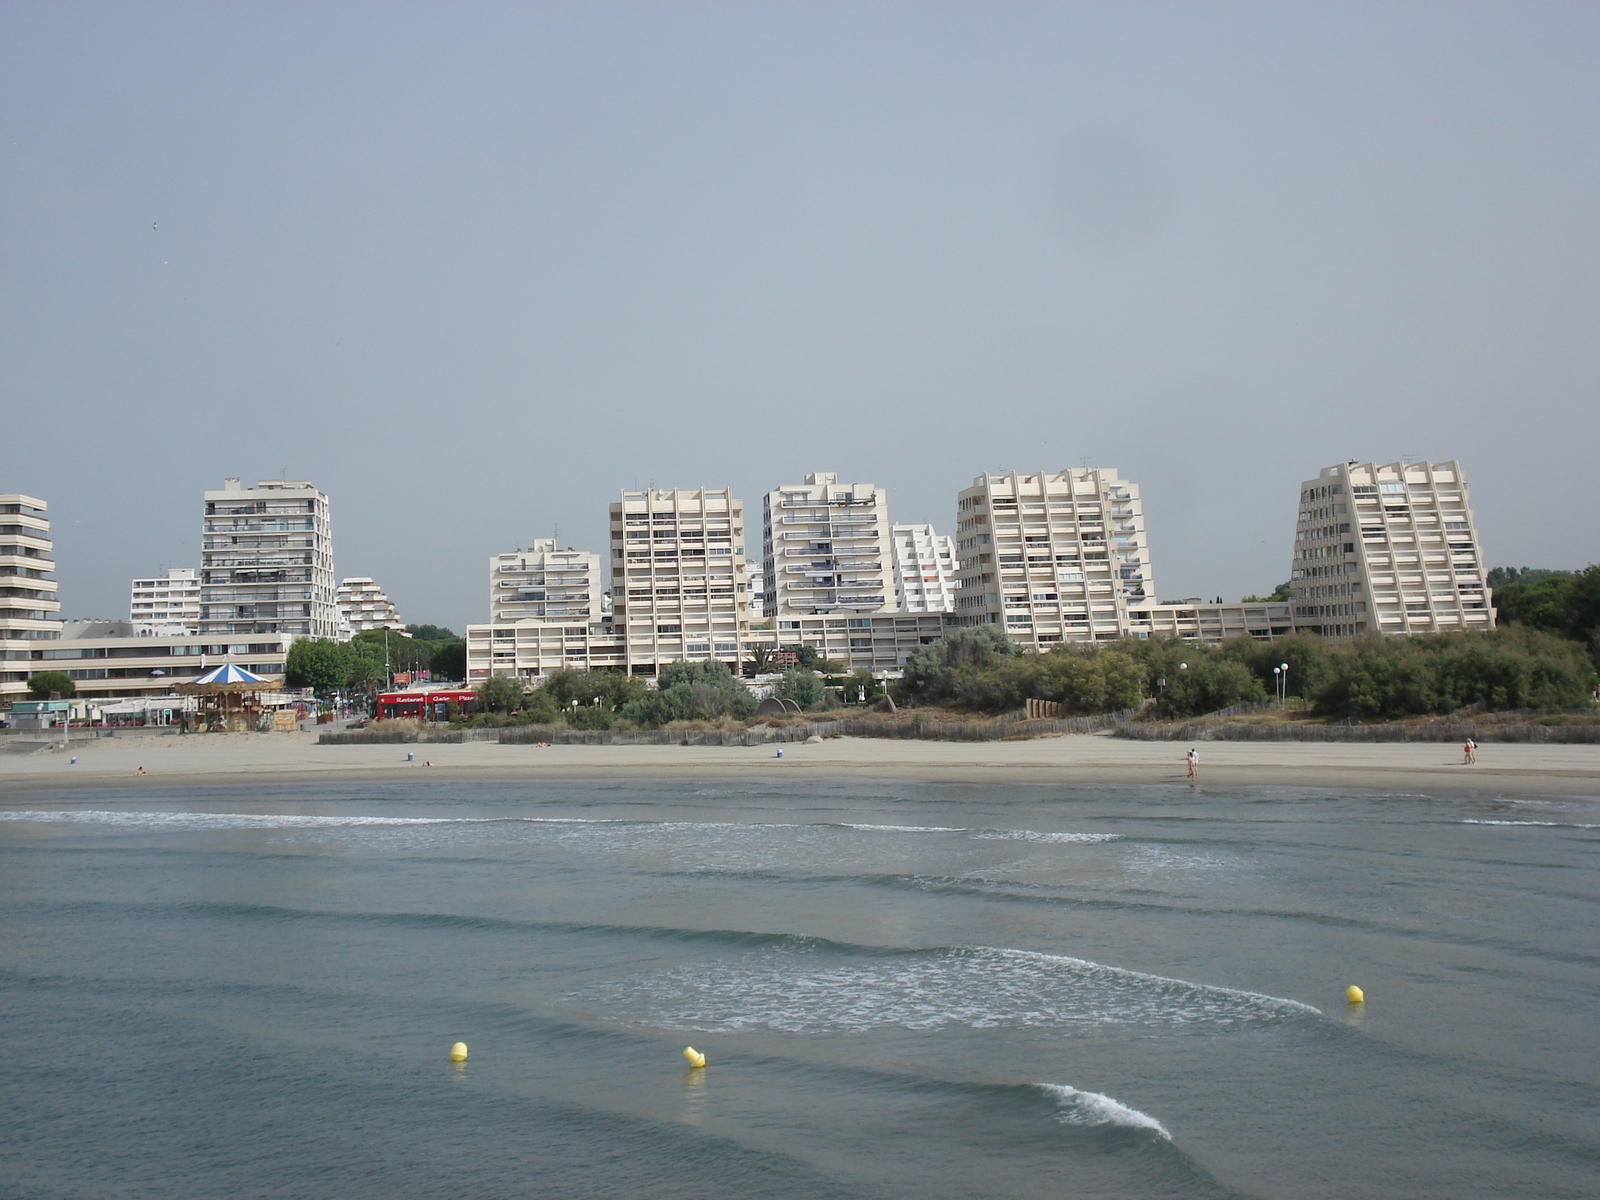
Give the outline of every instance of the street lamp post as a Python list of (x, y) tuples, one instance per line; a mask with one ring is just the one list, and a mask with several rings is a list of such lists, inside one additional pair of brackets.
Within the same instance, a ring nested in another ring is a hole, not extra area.
[(1280, 707), (1286, 707), (1287, 693), (1287, 679), (1290, 665), (1283, 661), (1278, 669), (1281, 671), (1282, 687), (1282, 691), (1280, 703)]

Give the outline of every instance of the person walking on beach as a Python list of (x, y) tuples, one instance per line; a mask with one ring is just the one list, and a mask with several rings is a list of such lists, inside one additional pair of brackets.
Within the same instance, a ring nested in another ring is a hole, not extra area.
[(1471, 737), (1465, 739), (1463, 746), (1464, 760), (1464, 765), (1468, 765), (1475, 764), (1476, 760), (1475, 754), (1476, 748), (1476, 743)]
[(1197, 778), (1198, 772), (1198, 754), (1196, 749), (1190, 748), (1186, 755), (1187, 773), (1187, 778), (1192, 779)]

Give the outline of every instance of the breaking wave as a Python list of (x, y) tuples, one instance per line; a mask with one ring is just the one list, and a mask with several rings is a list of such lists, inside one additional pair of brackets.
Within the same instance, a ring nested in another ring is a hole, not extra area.
[(1084, 1091), (1065, 1085), (1038, 1083), (1034, 1086), (1055, 1097), (1058, 1102), (1057, 1119), (1066, 1124), (1081, 1126), (1098, 1126), (1113, 1125), (1133, 1129), (1148, 1130), (1168, 1141), (1172, 1141), (1170, 1132), (1156, 1119), (1101, 1093)]
[(817, 962), (825, 948), (763, 947), (732, 959), (694, 963), (601, 984), (567, 999), (609, 1010), (627, 1022), (706, 1033), (764, 1030), (794, 1034), (845, 1033), (897, 1026), (915, 1031), (945, 1027), (1086, 1029), (1111, 1025), (1218, 1028), (1321, 1016), (1319, 1010), (1294, 1000), (1147, 974), (1069, 957), (1006, 948), (958, 947), (853, 954), (844, 961)]

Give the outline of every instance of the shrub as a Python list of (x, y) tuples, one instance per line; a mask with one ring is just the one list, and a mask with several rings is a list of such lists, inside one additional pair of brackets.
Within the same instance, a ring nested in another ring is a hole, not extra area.
[(652, 727), (680, 720), (704, 720), (724, 716), (748, 716), (754, 712), (757, 702), (724, 663), (713, 660), (699, 663), (674, 663), (663, 668), (658, 677), (658, 690), (647, 692), (630, 701), (620, 714), (628, 719)]
[(30, 676), (28, 683), (30, 697), (35, 700), (50, 700), (53, 693), (63, 699), (76, 696), (76, 684), (65, 671), (41, 671)]
[(1462, 633), (1390, 639), (1376, 634), (1335, 648), (1331, 678), (1315, 697), (1315, 711), (1324, 716), (1372, 719), (1450, 712), (1469, 705), (1490, 709), (1544, 709), (1578, 707), (1587, 701), (1594, 673), (1580, 646), (1547, 633), (1514, 626), (1488, 633)]
[(822, 682), (812, 671), (796, 668), (784, 673), (774, 686), (773, 695), (777, 698), (791, 700), (803, 709), (812, 707), (821, 700), (825, 690)]
[(490, 713), (507, 714), (515, 711), (522, 706), (526, 689), (520, 680), (506, 677), (494, 676), (483, 681), (476, 689), (480, 710)]

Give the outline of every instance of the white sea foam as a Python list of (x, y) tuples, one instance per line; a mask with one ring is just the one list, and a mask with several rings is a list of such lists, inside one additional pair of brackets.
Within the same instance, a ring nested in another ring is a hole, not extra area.
[(782, 947), (751, 951), (726, 960), (696, 963), (599, 984), (573, 998), (612, 1011), (625, 1021), (707, 1033), (762, 1029), (799, 1034), (860, 1031), (893, 1026), (922, 1031), (960, 1024), (972, 1028), (1084, 1028), (1114, 1025), (1161, 1027), (1231, 1027), (1321, 1014), (1309, 1005), (1262, 994), (1151, 975), (1068, 957), (1011, 949), (968, 947), (821, 959), (826, 952)]
[(950, 833), (969, 832), (965, 827), (936, 827), (859, 823), (840, 823), (846, 828), (866, 831), (921, 833)]
[(1590, 829), (1600, 828), (1600, 824), (1592, 823), (1581, 823), (1550, 821), (1489, 819), (1470, 819), (1464, 819), (1459, 823), (1481, 825), (1506, 826), (1527, 826)]
[(226, 828), (329, 828), (365, 826), (409, 826), (459, 823), (460, 818), (392, 817), (352, 815), (249, 814), (165, 811), (47, 810), (0, 812), (0, 820), (112, 825), (121, 827), (221, 829)]
[(1057, 1119), (1064, 1123), (1081, 1126), (1115, 1125), (1129, 1128), (1150, 1130), (1165, 1140), (1172, 1140), (1169, 1132), (1157, 1119), (1101, 1093), (1082, 1091), (1069, 1086), (1038, 1082), (1035, 1086), (1058, 1099)]
[(974, 836), (981, 839), (1025, 841), (1031, 843), (1096, 843), (1120, 840), (1121, 834), (1065, 832), (1049, 832), (1021, 829), (989, 829), (976, 832)]

